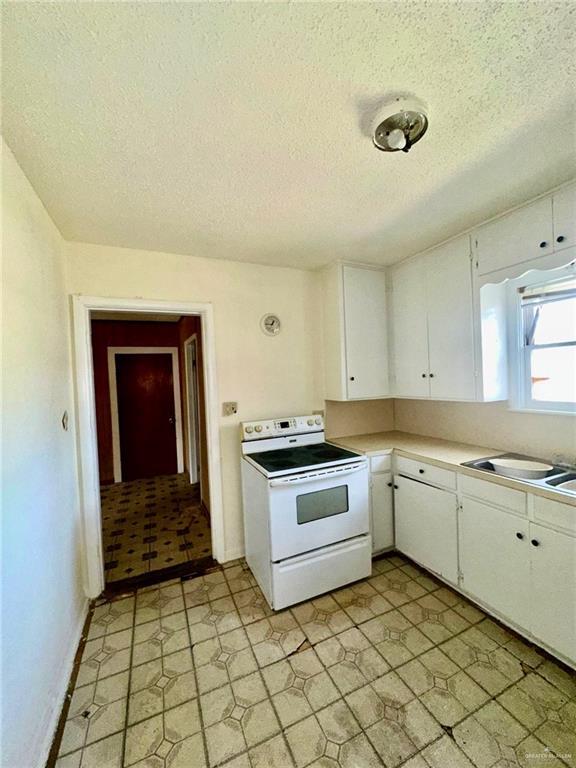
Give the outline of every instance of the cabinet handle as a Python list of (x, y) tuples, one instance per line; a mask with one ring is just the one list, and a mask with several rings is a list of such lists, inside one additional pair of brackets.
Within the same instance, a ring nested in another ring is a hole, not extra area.
[(541, 241), (539, 245), (540, 248), (546, 248), (548, 244), (547, 241)]
[(520, 532), (516, 532), (516, 536), (519, 540), (523, 540), (524, 538), (524, 534)]
[(423, 469), (419, 469), (419, 473), (422, 474), (426, 473), (425, 472), (425, 470)]
[(565, 236), (561, 235), (560, 235), (556, 238), (556, 242), (561, 243), (566, 239)]
[(531, 542), (532, 545), (536, 547), (540, 545), (540, 542), (536, 539), (532, 539)]

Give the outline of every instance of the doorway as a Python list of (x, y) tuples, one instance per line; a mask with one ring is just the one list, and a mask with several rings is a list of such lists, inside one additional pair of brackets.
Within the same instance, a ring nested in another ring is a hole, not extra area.
[[(107, 301), (74, 297), (75, 337), (78, 367), (80, 451), (87, 549), (87, 592), (92, 596), (101, 593), (104, 585), (125, 589), (193, 572), (213, 564), (212, 555), (221, 556), (221, 510), (220, 467), (214, 459), (214, 443), (218, 442), (215, 413), (211, 313), (208, 308), (187, 315), (169, 313), (164, 305), (161, 313), (120, 311), (107, 312)], [(102, 407), (102, 350), (95, 347), (94, 326), (106, 329), (106, 388), (110, 405), (108, 415)], [(193, 343), (194, 377), (186, 374), (187, 343)], [(89, 372), (92, 398), (82, 401)], [(89, 450), (90, 438), (98, 447), (98, 460), (94, 466), (94, 452)], [(80, 330), (88, 331), (89, 349), (81, 343)], [(98, 479), (98, 500), (88, 478)], [(200, 491), (200, 478), (206, 478), (205, 489)], [(102, 301), (99, 309), (85, 305)], [(177, 335), (176, 347), (169, 343)], [(95, 522), (99, 523), (96, 542)], [(87, 500), (93, 503), (92, 515)], [(110, 451), (102, 444), (108, 440)], [(195, 463), (189, 461), (194, 451)]]

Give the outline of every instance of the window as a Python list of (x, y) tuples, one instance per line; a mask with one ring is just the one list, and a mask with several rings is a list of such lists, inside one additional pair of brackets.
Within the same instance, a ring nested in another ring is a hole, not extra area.
[(520, 407), (537, 410), (576, 410), (576, 277), (571, 277), (532, 284), (518, 288), (520, 315), (520, 341), (521, 345), (519, 387)]

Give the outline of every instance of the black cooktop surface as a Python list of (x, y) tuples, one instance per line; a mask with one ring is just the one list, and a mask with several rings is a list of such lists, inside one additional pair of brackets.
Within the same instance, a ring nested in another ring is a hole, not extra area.
[(352, 452), (327, 443), (317, 443), (317, 444), (298, 446), (267, 451), (249, 455), (253, 460), (269, 472), (275, 472), (285, 470), (295, 470), (306, 467), (354, 458), (361, 458), (358, 454)]

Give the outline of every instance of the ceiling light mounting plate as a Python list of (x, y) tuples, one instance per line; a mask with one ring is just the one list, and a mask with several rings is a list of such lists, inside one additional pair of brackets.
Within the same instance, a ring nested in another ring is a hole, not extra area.
[(381, 151), (392, 152), (400, 151), (407, 152), (425, 133), (428, 127), (428, 111), (425, 103), (413, 96), (397, 96), (386, 101), (380, 108), (375, 117), (373, 127), (373, 142), (375, 147)]

